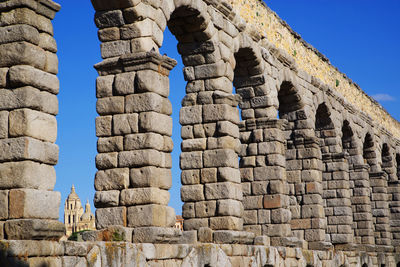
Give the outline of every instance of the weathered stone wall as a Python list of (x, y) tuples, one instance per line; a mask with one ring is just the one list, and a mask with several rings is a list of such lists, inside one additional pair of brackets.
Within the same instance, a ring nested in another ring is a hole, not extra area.
[[(85, 232), (80, 238), (88, 242), (56, 242), (28, 240), (56, 240), (60, 235), (61, 224), (57, 220), (60, 194), (52, 191), (55, 180), (53, 165), (57, 162), (58, 149), (55, 145), (58, 83), (55, 41), (52, 37), (51, 20), (60, 6), (49, 0), (8, 0), (0, 3), (0, 111), (0, 236), (2, 240), (3, 258), (15, 265), (21, 260), (33, 266), (44, 263), (50, 266), (128, 266), (132, 265), (169, 266), (364, 266), (394, 266), (399, 263), (400, 225), (400, 142), (397, 138), (397, 122), (386, 124), (391, 118), (360, 109), (338, 90), (346, 83), (327, 80), (332, 67), (301, 41), (294, 54), (273, 40), (281, 30), (282, 42), (294, 42), (295, 34), (260, 2), (232, 2), (235, 8), (223, 1), (153, 0), (92, 0), (103, 61), (95, 65), (99, 75), (96, 81), (97, 110), (96, 133), (98, 139), (97, 172), (94, 181), (97, 231)], [(180, 113), (182, 152), (180, 159), (184, 226), (183, 232), (174, 228), (175, 211), (168, 207), (172, 160), (170, 154), (173, 148), (169, 72), (176, 64), (175, 60), (159, 53), (167, 25), (178, 41), (178, 50), (185, 66), (183, 71), (187, 86)], [(265, 33), (244, 11), (253, 5), (253, 14), (266, 16), (275, 31)], [(362, 94), (359, 103), (368, 100), (364, 107), (377, 106)], [(312, 73), (316, 66), (328, 72)], [(350, 89), (352, 96), (361, 90)], [(241, 7), (242, 16), (234, 11)]]
[(292, 30), (289, 25), (280, 18), (277, 14), (267, 7), (263, 1), (259, 0), (242, 1), (240, 0), (228, 0), (227, 2), (234, 8), (247, 23), (253, 27), (255, 31), (264, 36), (277, 47), (282, 49), (292, 56), (300, 68), (304, 70), (309, 74), (319, 79), (338, 92), (352, 105), (369, 116), (375, 121), (391, 132), (395, 137), (400, 138), (400, 125), (382, 106), (369, 96), (354, 82), (330, 63), (328, 59), (308, 43), (302, 39), (300, 35)]
[(327, 266), (331, 267), (352, 266), (383, 266), (394, 267), (400, 258), (391, 256), (386, 256), (382, 253), (372, 252), (311, 251), (295, 248), (236, 245), (194, 244), (136, 244), (120, 242), (60, 242), (38, 241), (0, 241), (0, 262), (5, 266), (53, 266), (68, 267), (75, 266), (79, 267), (90, 266), (102, 267), (115, 266), (127, 267), (132, 266), (169, 266), (174, 267), (221, 266), (225, 267), (236, 266), (249, 266), (253, 267), (262, 266), (279, 266), (283, 267), (290, 266)]

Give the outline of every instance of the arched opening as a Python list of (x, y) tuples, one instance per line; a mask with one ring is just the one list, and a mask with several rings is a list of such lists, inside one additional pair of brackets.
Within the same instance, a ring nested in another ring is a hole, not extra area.
[(323, 202), (324, 209), (327, 219), (328, 227), (327, 232), (327, 236), (326, 241), (331, 243), (334, 238), (334, 235), (338, 233), (337, 225), (333, 225), (329, 222), (331, 222), (331, 217), (335, 216), (334, 211), (334, 204), (338, 205), (340, 203), (334, 203), (337, 196), (333, 190), (328, 191), (328, 184), (333, 178), (333, 173), (334, 161), (336, 158), (334, 151), (331, 151), (330, 147), (337, 145), (336, 135), (335, 131), (334, 126), (331, 119), (331, 113), (325, 103), (321, 103), (318, 107), (316, 111), (315, 118), (315, 126), (316, 136), (319, 142), (319, 147), (321, 151), (322, 157), (322, 176), (323, 193), (321, 202)]
[(375, 146), (371, 134), (367, 133), (364, 139), (363, 148), (363, 153), (364, 163), (368, 165), (371, 168), (375, 163), (376, 165), (376, 157)]
[(185, 95), (180, 112), (181, 135), (182, 139), (180, 159), (181, 177), (181, 198), (184, 203), (182, 209), (185, 230), (197, 230), (201, 227), (208, 227), (214, 230), (242, 230), (242, 215), (243, 207), (239, 195), (231, 194), (227, 200), (220, 190), (241, 192), (238, 154), (239, 132), (238, 128), (239, 120), (238, 102), (232, 91), (232, 85), (234, 64), (232, 48), (225, 44), (225, 39), (232, 40), (231, 36), (224, 32), (218, 34), (219, 29), (211, 22), (207, 13), (207, 6), (202, 2), (192, 2), (190, 4), (176, 8), (167, 23), (169, 29), (178, 41), (178, 51), (182, 58), (184, 66), (184, 75), (187, 82)]
[(395, 180), (396, 172), (394, 164), (394, 159), (390, 150), (389, 144), (385, 143), (382, 146), (381, 156), (381, 160), (382, 164), (381, 166), (383, 171), (387, 174), (388, 178), (389, 181), (393, 181)]
[[(265, 166), (265, 159), (262, 161), (260, 156), (257, 163), (255, 157), (259, 155), (257, 149), (258, 143), (263, 142), (263, 129), (251, 129), (246, 122), (253, 119), (260, 117), (267, 104), (263, 96), (262, 91), (259, 90), (265, 83), (262, 73), (261, 63), (254, 50), (250, 47), (239, 48), (239, 50), (233, 55), (236, 63), (234, 70), (234, 78), (233, 83), (236, 93), (240, 96), (239, 107), (241, 111), (240, 140), (241, 144), (245, 147), (239, 155), (239, 165), (241, 176), (241, 182), (243, 190), (243, 206), (244, 210), (243, 221), (245, 230), (253, 233), (257, 236), (262, 235), (262, 227), (257, 215), (259, 207), (251, 206), (247, 200), (257, 196), (261, 197), (267, 193), (268, 183), (265, 178), (264, 181), (259, 181), (257, 189), (253, 186), (254, 182), (254, 171), (257, 166), (261, 164)], [(253, 101), (258, 97), (260, 101)]]
[[(287, 119), (288, 121), (292, 121), (296, 120), (296, 117), (294, 113), (295, 112), (302, 109), (303, 105), (301, 100), (301, 96), (298, 93), (295, 87), (291, 82), (285, 81), (284, 81), (281, 85), (280, 89), (278, 93), (279, 107), (279, 112), (278, 114), (279, 118), (283, 119)], [(304, 118), (297, 118), (300, 119), (306, 119)]]
[(397, 179), (400, 180), (400, 154), (396, 154), (396, 158), (397, 174)]

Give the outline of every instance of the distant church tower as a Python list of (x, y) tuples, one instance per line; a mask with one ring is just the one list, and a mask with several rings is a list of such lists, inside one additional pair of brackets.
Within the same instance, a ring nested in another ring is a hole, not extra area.
[(95, 218), (93, 214), (90, 209), (90, 205), (88, 201), (85, 206), (85, 213), (80, 200), (78, 196), (75, 191), (75, 188), (72, 184), (71, 192), (68, 196), (65, 202), (64, 215), (64, 222), (66, 229), (66, 235), (69, 236), (74, 232), (85, 230), (95, 230)]

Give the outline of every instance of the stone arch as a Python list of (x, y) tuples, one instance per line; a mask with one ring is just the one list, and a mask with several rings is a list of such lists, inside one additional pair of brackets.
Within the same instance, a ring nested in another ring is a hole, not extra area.
[(389, 222), (390, 211), (388, 205), (388, 192), (387, 173), (381, 170), (381, 166), (378, 164), (377, 149), (375, 141), (372, 134), (368, 133), (364, 137), (363, 152), (363, 157), (365, 162), (369, 167), (369, 177), (371, 189), (371, 193), (370, 198), (371, 202), (373, 225), (374, 225), (375, 245), (391, 245), (391, 238)]
[[(279, 118), (288, 121), (285, 128), (286, 150), (286, 174), (289, 187), (289, 196), (290, 210), (292, 215), (291, 226), (293, 235), (300, 238), (304, 238), (312, 245), (321, 246), (320, 242), (325, 241), (325, 236), (326, 220), (321, 199), (317, 197), (313, 198), (313, 195), (322, 195), (323, 191), (322, 186), (321, 157), (321, 152), (319, 146), (319, 140), (315, 136), (315, 127), (313, 117), (311, 113), (312, 107), (304, 103), (298, 88), (297, 77), (295, 73), (286, 69), (282, 69), (279, 78), (281, 82), (278, 93), (279, 107)], [(312, 232), (316, 234), (312, 237), (308, 234)], [(313, 221), (319, 221), (312, 226)]]
[(324, 101), (317, 107), (315, 118), (315, 125), (316, 135), (319, 140), (322, 157), (322, 169), (323, 201), (325, 213), (327, 220), (327, 241), (337, 244), (341, 244), (353, 242), (352, 218), (352, 214), (350, 196), (349, 166), (343, 150), (340, 146), (340, 135), (331, 118), (331, 110)]
[(397, 180), (396, 178), (396, 174), (395, 155), (393, 151), (393, 150), (389, 144), (385, 142), (385, 143), (382, 144), (381, 155), (381, 169), (387, 174), (388, 180), (389, 181), (393, 181)]
[[(184, 65), (184, 77), (188, 82), (180, 113), (180, 122), (182, 126), (182, 152), (180, 160), (182, 186), (181, 197), (184, 203), (183, 212), (185, 230), (196, 230), (203, 226), (216, 230), (242, 230), (242, 219), (240, 175), (238, 167), (239, 121), (238, 102), (232, 94), (233, 69), (234, 63), (231, 56), (233, 48), (219, 45), (219, 36), (225, 35), (234, 38), (239, 33), (216, 9), (207, 6), (203, 0), (194, 1), (161, 1), (141, 2), (131, 7), (123, 7), (124, 23), (117, 21), (117, 25), (109, 25), (116, 21), (108, 18), (120, 14), (121, 10), (102, 12), (97, 13), (98, 21), (107, 23), (100, 26), (102, 33), (116, 27), (120, 28), (121, 40), (112, 41), (106, 40), (102, 45), (103, 62), (96, 65), (102, 79), (106, 80), (105, 76), (111, 76), (107, 81), (122, 100), (127, 99), (125, 114), (118, 114), (119, 126), (130, 124), (138, 124), (135, 134), (151, 135), (153, 137), (161, 137), (159, 146), (155, 147), (156, 142), (152, 141), (119, 153), (118, 157), (128, 171), (131, 179), (124, 198), (129, 198), (129, 191), (143, 191), (157, 189), (157, 191), (145, 195), (151, 198), (142, 203), (133, 203), (128, 199), (121, 202), (122, 206), (97, 210), (95, 214), (103, 212), (100, 217), (109, 217), (110, 211), (117, 211), (121, 222), (110, 221), (106, 224), (127, 224), (130, 228), (154, 226), (159, 227), (156, 233), (170, 237), (176, 234), (171, 228), (175, 221), (173, 209), (167, 206), (169, 195), (167, 191), (171, 186), (171, 162), (172, 138), (171, 104), (168, 99), (169, 91), (169, 71), (177, 64), (174, 60), (158, 53), (163, 41), (163, 32), (167, 25), (178, 41), (178, 51), (182, 57)], [(224, 23), (217, 27), (212, 23), (209, 11), (221, 17)], [(136, 220), (143, 212), (160, 215), (146, 218), (146, 222)], [(121, 8), (109, 3), (103, 3), (112, 9)], [(130, 44), (130, 49), (113, 49)], [(111, 118), (111, 123), (117, 120), (117, 116)], [(121, 135), (125, 138), (126, 133), (121, 131)], [(143, 243), (147, 240), (135, 240)], [(131, 90), (132, 81), (135, 88)], [(108, 117), (104, 116), (104, 123)], [(151, 177), (157, 177), (156, 181)]]
[[(252, 39), (244, 34), (240, 34), (238, 38), (239, 47), (234, 55), (236, 64), (234, 72), (235, 73), (234, 84), (236, 91), (241, 97), (240, 106), (242, 110), (242, 116), (243, 120), (241, 129), (242, 157), (240, 165), (242, 184), (244, 191), (244, 203), (245, 207), (244, 218), (245, 229), (258, 235), (263, 235), (271, 237), (271, 244), (283, 244), (282, 238), (290, 235), (290, 212), (287, 204), (285, 190), (286, 186), (285, 165), (285, 140), (282, 136), (283, 122), (277, 119), (277, 93), (274, 80), (263, 67), (267, 64), (261, 55), (261, 50)], [(260, 200), (255, 206), (254, 199)]]
[[(181, 189), (181, 196), (183, 203), (184, 230), (197, 230), (202, 227), (210, 228), (214, 230), (242, 230), (243, 224), (242, 220), (243, 210), (238, 161), (239, 137), (239, 121), (238, 102), (232, 93), (233, 70), (235, 63), (233, 59), (233, 48), (224, 44), (227, 38), (233, 39), (232, 32), (227, 33), (225, 28), (217, 28), (210, 19), (207, 8), (203, 1), (194, 1), (195, 6), (189, 1), (178, 1), (167, 23), (168, 27), (178, 40), (178, 51), (181, 55), (185, 66), (184, 71), (185, 78), (188, 82), (180, 114), (180, 121), (183, 126), (181, 164), (182, 173), (181, 180), (183, 185)], [(212, 240), (200, 240), (204, 242), (212, 242)], [(220, 235), (214, 234), (215, 239)], [(195, 158), (197, 163), (193, 164)]]

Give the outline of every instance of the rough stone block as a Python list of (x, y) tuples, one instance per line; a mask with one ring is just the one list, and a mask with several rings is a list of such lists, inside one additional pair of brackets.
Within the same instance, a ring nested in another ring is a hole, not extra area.
[(110, 169), (103, 171), (99, 171), (96, 173), (95, 180), (95, 188), (97, 191), (120, 190), (124, 189), (129, 187), (129, 169), (127, 168), (120, 168), (118, 169)]
[(222, 216), (231, 216), (242, 217), (243, 215), (243, 205), (241, 201), (234, 200), (230, 199), (226, 199), (224, 200), (218, 200), (217, 203), (217, 207), (218, 207), (217, 211), (217, 215)]
[(127, 226), (127, 211), (126, 207), (113, 207), (111, 208), (100, 208), (96, 209), (96, 228), (99, 229), (104, 229), (110, 226), (117, 226), (115, 225), (123, 226)]
[(4, 229), (8, 239), (11, 240), (57, 240), (65, 234), (65, 228), (64, 224), (56, 220), (34, 219), (19, 219), (17, 220), (11, 220), (7, 221), (4, 225)]
[(116, 207), (119, 205), (119, 201), (120, 191), (118, 190), (112, 190), (110, 191), (98, 191), (95, 193), (94, 200), (94, 204), (96, 208), (103, 208), (112, 207)]
[(153, 149), (145, 149), (147, 150), (142, 150), (126, 151), (120, 152), (118, 158), (120, 168), (121, 167), (141, 167), (148, 166), (165, 167), (166, 162), (166, 158), (164, 153), (158, 151)]
[(0, 44), (12, 43), (13, 42), (26, 41), (35, 45), (39, 44), (39, 33), (37, 29), (29, 25), (9, 25), (11, 26), (2, 27), (0, 30)]
[[(250, 232), (244, 231), (240, 231), (218, 230), (220, 231), (215, 231), (213, 234), (213, 238), (215, 243), (220, 244), (248, 244), (249, 245), (254, 243), (254, 240), (255, 234)], [(233, 245), (233, 249), (235, 252), (235, 245)], [(242, 248), (241, 246), (236, 248), (238, 248), (238, 249)], [(236, 265), (234, 261), (233, 263), (235, 265)]]
[(28, 86), (24, 87), (11, 90), (7, 89), (0, 89), (0, 110), (6, 110), (24, 108), (29, 108), (45, 112), (51, 114), (56, 115), (58, 112), (58, 100), (56, 95), (43, 91), (41, 91), (33, 87)]
[(263, 207), (267, 209), (271, 209), (284, 207), (287, 205), (286, 200), (284, 195), (281, 195), (277, 194), (275, 195), (265, 195), (263, 199)]
[(202, 227), (198, 229), (197, 233), (199, 242), (204, 243), (212, 243), (213, 241), (213, 232), (210, 228), (206, 227)]
[(56, 164), (58, 160), (58, 146), (54, 144), (48, 142), (44, 142), (28, 137), (18, 137), (20, 138), (4, 139), (0, 139), (0, 161), (4, 162), (9, 161), (14, 161), (31, 160), (40, 162), (52, 165)]
[(181, 200), (184, 202), (194, 202), (204, 200), (204, 186), (199, 184), (197, 185), (182, 185), (181, 190)]
[(210, 200), (217, 199), (215, 200), (222, 199), (229, 199), (242, 200), (243, 198), (241, 185), (239, 184), (232, 183), (228, 182), (225, 182), (221, 183), (205, 184), (205, 195), (206, 199)]
[(59, 63), (58, 59), (57, 54), (47, 51), (45, 51), (46, 60), (45, 65), (43, 70), (54, 75), (57, 75), (58, 71), (58, 63)]
[(194, 218), (195, 216), (195, 203), (191, 202), (187, 202), (183, 204), (182, 209), (182, 215), (184, 219)]
[(132, 53), (147, 52), (153, 50), (158, 53), (159, 52), (159, 48), (157, 44), (155, 42), (152, 37), (139, 37), (141, 38), (136, 38), (131, 40)]
[(219, 121), (217, 124), (217, 132), (219, 136), (231, 136), (237, 138), (239, 138), (239, 127), (235, 124), (229, 121)]
[(193, 169), (199, 169), (203, 167), (203, 153), (201, 152), (182, 152), (180, 156), (180, 167), (182, 170)]
[(146, 132), (153, 132), (163, 134), (168, 136), (172, 136), (172, 118), (169, 116), (162, 114), (161, 114), (154, 112), (142, 112), (139, 116), (139, 126), (141, 131)]
[(149, 18), (144, 18), (146, 19), (137, 21), (132, 24), (128, 24), (122, 27), (121, 28), (121, 38), (123, 39), (127, 39), (138, 38), (143, 37), (152, 38), (155, 43), (160, 47), (162, 45), (163, 37), (163, 33), (159, 27), (153, 20)]
[(109, 97), (113, 96), (113, 91), (114, 75), (106, 75), (108, 76), (103, 76), (97, 77), (96, 82), (96, 97), (99, 98)]
[(14, 137), (29, 136), (40, 140), (55, 143), (57, 136), (57, 122), (55, 117), (51, 115), (41, 112), (29, 109), (20, 109), (11, 111), (9, 115), (9, 133), (10, 137)]
[(62, 264), (62, 266), (69, 266), (82, 267), (86, 267), (87, 265), (86, 259), (83, 257), (69, 256), (65, 256), (61, 258)]
[(184, 229), (185, 231), (196, 230), (202, 227), (209, 227), (208, 220), (208, 218), (203, 218), (199, 219), (186, 219), (184, 222)]
[(30, 161), (22, 161), (18, 162), (8, 162), (0, 163), (0, 189), (27, 188), (45, 190), (53, 190), (56, 180), (56, 175), (54, 167), (45, 164), (41, 164), (36, 162)]
[(112, 97), (107, 97), (98, 99), (96, 105), (96, 110), (99, 115), (104, 115), (121, 114), (125, 112), (125, 100), (123, 96), (114, 96)]
[(120, 56), (131, 52), (131, 49), (130, 42), (125, 40), (117, 40), (119, 41), (114, 41), (103, 43), (101, 43), (101, 55), (103, 59)]
[(200, 182), (200, 170), (182, 170), (181, 175), (181, 179), (182, 185), (199, 184)]
[(4, 67), (18, 65), (29, 65), (39, 69), (44, 69), (46, 62), (46, 57), (45, 53), (43, 49), (37, 46), (23, 41), (24, 42), (16, 42), (4, 44), (0, 44), (0, 57), (2, 60), (0, 63), (0, 67)]
[(4, 139), (8, 137), (8, 127), (9, 123), (8, 120), (9, 116), (9, 112), (7, 111), (0, 111), (0, 139)]
[(57, 45), (55, 40), (52, 36), (47, 33), (44, 32), (39, 34), (39, 41), (38, 45), (42, 48), (51, 52), (56, 53), (57, 51)]
[(206, 149), (207, 145), (207, 139), (205, 138), (198, 138), (196, 139), (191, 139), (183, 140), (181, 144), (181, 147), (182, 151), (186, 152), (197, 151), (202, 151)]
[(152, 205), (134, 206), (128, 208), (128, 226), (131, 227), (157, 226), (160, 227), (172, 227), (175, 223), (175, 213), (173, 208), (161, 205), (150, 204)]
[(97, 27), (101, 29), (101, 28), (118, 27), (124, 25), (124, 20), (123, 15), (121, 10), (111, 10), (113, 11), (96, 12), (95, 17), (95, 23)]
[(128, 134), (137, 133), (139, 129), (138, 128), (138, 124), (139, 118), (138, 114), (120, 114), (118, 115), (114, 115), (113, 118), (113, 131), (114, 135), (124, 135)]
[(30, 66), (26, 65), (17, 65), (19, 66), (14, 66), (10, 68), (8, 73), (10, 85), (14, 87), (32, 86), (42, 90), (47, 91), (53, 94), (58, 94), (59, 90), (59, 81), (56, 75), (48, 73)]
[(133, 94), (126, 96), (126, 105), (125, 109), (127, 113), (151, 112), (155, 112), (167, 115), (172, 115), (172, 106), (170, 102), (167, 98), (161, 96), (155, 93), (149, 92), (150, 93)]
[(205, 169), (201, 169), (201, 183), (205, 184), (206, 183), (216, 183), (217, 181), (217, 169), (215, 168), (203, 168)]
[(130, 181), (131, 187), (141, 188), (142, 187), (155, 187), (167, 190), (171, 188), (172, 184), (172, 175), (170, 169), (160, 168), (150, 166), (146, 167), (134, 169), (130, 169)]
[(213, 230), (234, 230), (239, 231), (243, 229), (243, 219), (231, 216), (226, 216), (222, 217), (214, 217), (210, 218), (210, 228)]
[(237, 108), (226, 104), (212, 104), (208, 105), (204, 105), (203, 108), (203, 121), (206, 122), (229, 121), (235, 124), (239, 123), (240, 119), (239, 118), (239, 112)]
[(100, 153), (114, 152), (118, 152), (123, 150), (123, 137), (121, 136), (117, 136), (115, 137), (107, 137), (99, 138), (97, 142), (97, 151)]
[(205, 80), (205, 89), (208, 91), (220, 91), (228, 93), (232, 93), (233, 89), (233, 85), (231, 81), (226, 77), (220, 77), (218, 78)]
[(128, 135), (124, 137), (124, 149), (127, 150), (153, 149), (157, 150), (162, 151), (164, 147), (164, 138), (162, 135), (154, 133), (144, 133), (142, 134), (134, 134)]
[(143, 71), (138, 71), (136, 75), (136, 88), (138, 92), (153, 92), (158, 94), (164, 97), (168, 97), (169, 93), (169, 80), (168, 76), (161, 74), (161, 73), (150, 70), (141, 70)]
[(222, 168), (218, 168), (218, 181), (221, 182), (227, 182), (240, 183), (241, 181), (240, 172), (239, 170), (235, 168), (225, 167), (220, 167)]
[(194, 67), (195, 77), (197, 79), (204, 79), (217, 78), (225, 75), (226, 70), (226, 66), (224, 62), (225, 61), (218, 61), (217, 63), (207, 64), (202, 65)]
[(216, 149), (214, 150), (209, 150), (204, 152), (204, 167), (227, 167), (238, 168), (238, 157), (234, 150), (228, 149)]
[(195, 213), (197, 218), (208, 217), (212, 217), (216, 215), (216, 213), (217, 205), (216, 207), (217, 202), (215, 201), (199, 201), (194, 203), (195, 205)]
[(59, 192), (41, 190), (31, 189), (12, 189), (9, 193), (9, 217), (16, 219), (28, 218), (33, 219), (37, 218), (52, 219), (58, 219), (59, 215), (59, 209), (61, 198), (61, 196)]
[(165, 190), (153, 187), (149, 187), (145, 188), (125, 189), (121, 191), (120, 201), (121, 205), (128, 206), (140, 205), (151, 204), (168, 205), (169, 200), (170, 196), (169, 192)]
[(135, 82), (135, 72), (129, 72), (125, 73), (115, 75), (114, 89), (116, 94), (119, 95), (124, 95), (133, 94), (135, 91), (134, 80)]
[(154, 227), (139, 227), (134, 229), (133, 236), (133, 242), (138, 243), (153, 243), (157, 244), (168, 243), (177, 243), (180, 239), (182, 235), (182, 232), (178, 229), (174, 228)]
[[(0, 190), (0, 220), (7, 220), (9, 217), (9, 210), (8, 212), (9, 204), (9, 200), (8, 202), (9, 195), (9, 191), (7, 190)], [(3, 232), (3, 229), (1, 229), (1, 232)], [(0, 234), (1, 236), (3, 233)]]
[(109, 153), (101, 153), (96, 155), (95, 164), (96, 162), (96, 168), (100, 170), (106, 169), (117, 168), (118, 166), (118, 153), (116, 152), (113, 152)]
[(192, 106), (182, 107), (180, 111), (180, 124), (183, 125), (187, 125), (198, 124), (202, 123), (202, 106), (200, 105), (195, 105), (197, 106)]
[(96, 127), (96, 136), (101, 137), (107, 136), (111, 136), (112, 134), (112, 116), (104, 116), (100, 117), (97, 117), (95, 121)]

